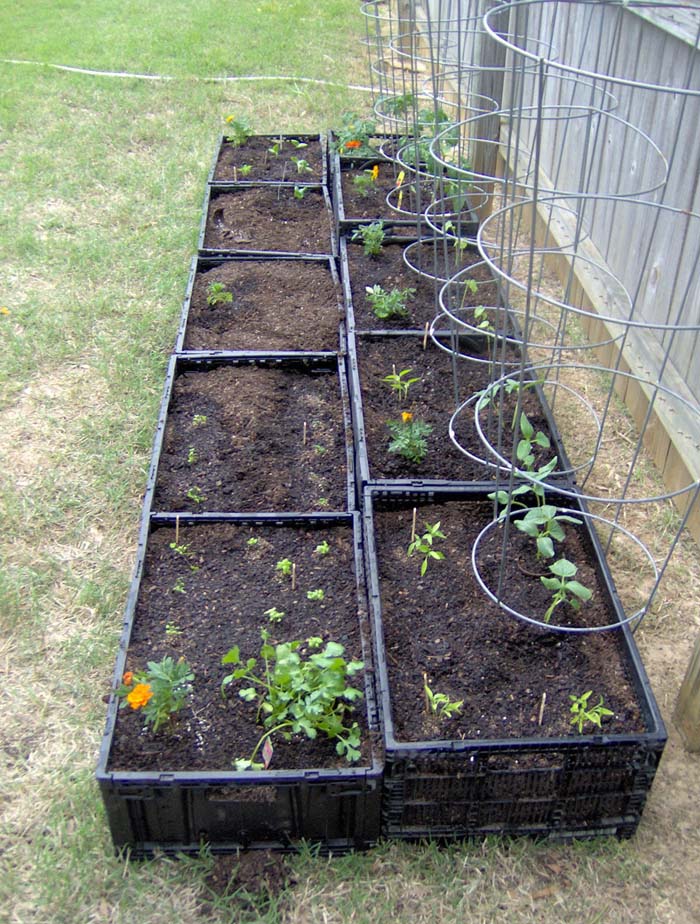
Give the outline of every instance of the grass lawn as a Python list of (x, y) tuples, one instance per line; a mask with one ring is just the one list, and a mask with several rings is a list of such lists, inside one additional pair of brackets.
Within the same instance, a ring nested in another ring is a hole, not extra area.
[[(97, 924), (274, 921), (298, 922), (491, 921), (590, 924), (597, 922), (690, 922), (699, 881), (675, 889), (676, 858), (697, 856), (698, 837), (685, 801), (671, 801), (672, 780), (657, 782), (649, 812), (635, 841), (561, 847), (496, 841), (449, 848), (385, 844), (367, 854), (326, 861), (305, 853), (288, 861), (290, 885), (278, 895), (212, 894), (206, 885), (212, 858), (137, 863), (115, 858), (93, 775), (136, 540), (141, 500), (166, 362), (174, 341), (210, 160), (226, 114), (245, 113), (256, 131), (321, 131), (338, 122), (341, 111), (367, 109), (370, 96), (345, 87), (368, 82), (363, 47), (364, 23), (358, 0), (119, 1), (29, 0), (0, 9), (0, 290), (2, 463), (0, 559), (0, 669), (3, 675), (0, 732), (0, 921), (15, 924)], [(98, 70), (172, 76), (168, 81), (84, 75), (42, 66), (53, 63)], [(675, 744), (678, 772), (689, 799), (699, 768)], [(212, 82), (223, 75), (284, 75), (330, 82), (272, 81)], [(671, 644), (670, 623), (659, 622), (647, 645)]]

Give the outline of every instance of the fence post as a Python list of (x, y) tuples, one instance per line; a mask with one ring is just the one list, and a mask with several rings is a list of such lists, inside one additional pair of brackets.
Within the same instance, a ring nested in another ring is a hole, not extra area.
[(686, 750), (693, 752), (700, 751), (700, 636), (696, 641), (689, 665), (679, 693), (673, 717), (674, 722), (682, 737)]

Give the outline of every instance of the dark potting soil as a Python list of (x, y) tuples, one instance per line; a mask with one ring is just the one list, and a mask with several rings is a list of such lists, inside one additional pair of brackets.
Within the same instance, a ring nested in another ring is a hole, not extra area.
[[(416, 273), (407, 266), (402, 255), (406, 245), (392, 244), (385, 245), (378, 257), (365, 256), (361, 244), (348, 243), (348, 265), (355, 324), (358, 330), (380, 330), (423, 329), (427, 322), (431, 322), (439, 311), (438, 297), (444, 282), (427, 278)], [(423, 245), (418, 255), (425, 272), (435, 274), (435, 260), (444, 268), (444, 259), (449, 260), (450, 272), (469, 266), (474, 266), (473, 276), (478, 285), (477, 293), (466, 292), (463, 306), (498, 305), (498, 291), (488, 269), (483, 263), (478, 252), (470, 248), (458, 254), (451, 246), (444, 250), (441, 244), (435, 247), (431, 243)], [(366, 297), (366, 288), (378, 285), (386, 290), (414, 288), (416, 293), (407, 300), (408, 317), (381, 320), (376, 317)], [(445, 275), (443, 269), (439, 269), (437, 275)]]
[[(541, 630), (503, 612), (485, 596), (474, 578), (470, 559), (473, 542), (493, 516), (491, 503), (450, 502), (417, 508), (416, 532), (421, 534), (427, 524), (438, 523), (446, 538), (433, 543), (446, 557), (441, 561), (431, 561), (424, 577), (420, 576), (421, 556), (406, 556), (411, 537), (412, 508), (374, 513), (383, 622), (393, 719), (398, 741), (578, 736), (571, 722), (569, 694), (578, 695), (592, 689), (591, 705), (603, 695), (604, 705), (615, 713), (602, 725), (606, 733), (638, 733), (645, 728), (621, 655), (619, 635), (615, 631), (574, 635)], [(574, 535), (574, 527), (567, 527), (567, 540), (563, 552), (580, 567), (580, 580), (595, 591), (585, 617), (595, 624), (611, 623), (615, 619), (608, 607), (584, 546)], [(524, 553), (519, 549), (508, 575), (508, 598), (521, 606), (544, 612), (546, 606), (532, 588), (540, 581), (520, 572), (517, 564)], [(428, 678), (431, 691), (464, 701), (461, 715), (451, 719), (438, 719), (426, 712), (424, 676)], [(528, 570), (543, 570), (535, 561), (528, 561)], [(596, 731), (589, 724), (584, 733)]]
[[(360, 335), (357, 339), (357, 356), (370, 477), (374, 479), (412, 478), (460, 480), (479, 480), (493, 477), (493, 470), (469, 458), (454, 445), (449, 435), (449, 421), (455, 410), (454, 373), (460, 403), (487, 386), (490, 381), (488, 364), (459, 359), (453, 364), (451, 357), (428, 339), (425, 351), (422, 337), (406, 335), (373, 337)], [(400, 419), (403, 410), (414, 414), (414, 421), (423, 421), (433, 428), (426, 440), (428, 451), (422, 462), (416, 463), (388, 450), (392, 437), (386, 421)], [(455, 433), (461, 445), (482, 460), (494, 460), (479, 438), (475, 424), (473, 407), (467, 407), (455, 421)], [(549, 429), (534, 391), (524, 390), (521, 407), (535, 429), (549, 435)], [(410, 386), (407, 399), (401, 403), (388, 384), (382, 380), (395, 369), (398, 373), (407, 368), (412, 371), (405, 378), (419, 377), (419, 381)], [(494, 416), (483, 410), (483, 430), (498, 447), (498, 439)], [(506, 426), (502, 437), (501, 452), (510, 459), (513, 432)], [(537, 448), (536, 467), (544, 465), (555, 453)], [(511, 423), (515, 397), (505, 398), (504, 418)]]
[[(334, 351), (338, 349), (338, 333), (341, 316), (340, 295), (326, 262), (274, 260), (262, 261), (239, 260), (225, 262), (199, 273), (195, 277), (184, 345), (187, 350), (283, 350)], [(234, 298), (228, 303), (211, 305), (207, 304), (207, 290), (211, 283), (221, 283)]]
[[(322, 151), (320, 141), (305, 138), (295, 139), (306, 146), (297, 148), (287, 139), (280, 140), (277, 136), (255, 136), (250, 138), (243, 144), (236, 147), (227, 142), (222, 145), (214, 172), (214, 179), (222, 181), (245, 181), (264, 180), (296, 183), (321, 182), (323, 178), (322, 161)], [(305, 168), (304, 164), (297, 165), (298, 160), (306, 160), (310, 171)], [(279, 149), (277, 154), (270, 150), (276, 145)]]
[[(246, 683), (233, 682), (222, 697), (221, 681), (233, 669), (220, 660), (236, 644), (243, 658), (258, 657), (261, 644), (260, 627), (268, 628), (271, 644), (318, 636), (345, 646), (345, 658), (363, 660), (362, 631), (359, 620), (352, 530), (348, 527), (301, 528), (220, 524), (180, 525), (180, 529), (156, 527), (150, 537), (125, 670), (137, 671), (164, 657), (185, 658), (194, 673), (193, 694), (170, 728), (166, 725), (156, 733), (143, 730), (142, 716), (128, 707), (119, 710), (109, 769), (150, 770), (231, 770), (234, 759), (249, 758), (264, 729), (256, 724), (257, 704), (244, 702), (237, 693)], [(319, 736), (316, 743), (300, 735), (287, 742), (279, 734), (272, 738), (274, 751), (270, 769), (351, 766), (336, 755), (334, 742)], [(363, 699), (348, 717), (347, 724), (357, 721), (363, 732), (363, 759), (369, 758), (367, 724)], [(276, 563), (286, 557), (296, 565), (296, 584), (276, 570)], [(285, 614), (281, 622), (272, 625), (264, 612), (273, 607)], [(307, 600), (307, 590), (324, 590), (323, 601)], [(314, 550), (325, 539), (331, 548), (325, 557)], [(364, 691), (363, 674), (358, 673), (352, 684)], [(181, 548), (180, 554), (171, 547), (171, 542)]]
[[(162, 511), (218, 512), (281, 511), (310, 512), (347, 509), (346, 433), (337, 374), (301, 372), (288, 368), (247, 365), (221, 365), (205, 371), (188, 371), (175, 378), (155, 490), (154, 509)], [(199, 503), (187, 494), (194, 489), (203, 497)]]
[[(403, 211), (413, 214), (405, 214), (387, 204), (387, 196), (396, 188), (399, 169), (395, 164), (388, 162), (379, 162), (377, 180), (364, 188), (366, 193), (362, 194), (355, 180), (371, 170), (374, 164), (370, 161), (343, 165), (341, 169), (341, 187), (345, 220), (360, 219), (382, 219), (388, 221), (410, 221), (416, 213), (416, 221), (413, 226), (414, 230), (417, 222), (418, 213), (422, 213), (431, 200), (431, 189), (425, 181), (420, 187), (420, 199), (417, 195), (410, 177), (405, 177), (401, 185), (403, 192), (401, 207)], [(392, 196), (392, 204), (398, 207), (398, 192)]]
[(212, 192), (206, 223), (204, 247), (209, 249), (331, 254), (332, 250), (330, 222), (327, 205), (321, 189), (308, 186), (303, 198), (295, 198), (292, 187), (270, 185), (239, 189), (226, 192)]

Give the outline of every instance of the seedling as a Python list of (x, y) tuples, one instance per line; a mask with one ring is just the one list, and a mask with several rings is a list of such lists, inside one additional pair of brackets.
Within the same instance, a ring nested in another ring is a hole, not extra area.
[(290, 576), (293, 568), (293, 564), (288, 558), (284, 558), (276, 563), (276, 569), (281, 575), (286, 576)]
[(426, 708), (428, 712), (436, 715), (441, 718), (453, 718), (461, 712), (464, 701), (453, 701), (445, 694), (432, 691), (429, 685), (428, 675), (424, 673), (424, 691), (426, 702)]
[(414, 104), (415, 98), (412, 93), (408, 92), (402, 95), (391, 97), (384, 97), (380, 96), (377, 100), (377, 107), (381, 109), (386, 114), (395, 116), (407, 114), (409, 110)]
[(230, 115), (225, 118), (227, 129), (226, 140), (235, 147), (237, 147), (245, 143), (253, 132), (247, 118), (243, 117), (236, 118), (235, 116)]
[(308, 190), (308, 187), (295, 185), (293, 191), (293, 197), (299, 200), (303, 200)]
[(417, 553), (423, 556), (420, 571), (421, 576), (425, 575), (430, 560), (444, 560), (445, 556), (443, 552), (435, 549), (433, 545), (435, 539), (445, 539), (446, 537), (440, 529), (440, 520), (434, 524), (425, 523), (425, 533), (421, 536), (416, 535), (408, 546), (407, 555), (410, 557)]
[(393, 438), (388, 447), (389, 452), (400, 454), (409, 461), (419, 464), (424, 458), (428, 450), (426, 438), (432, 431), (433, 427), (422, 421), (415, 420), (410, 412), (402, 412), (401, 420), (388, 421), (387, 425)]
[(536, 458), (532, 447), (537, 446), (544, 449), (550, 449), (550, 440), (543, 432), (535, 430), (524, 412), (520, 415), (520, 426), (521, 438), (517, 444), (516, 453), (516, 457), (523, 465), (526, 470), (530, 470), (534, 464)]
[(191, 446), (188, 450), (187, 462), (191, 465), (197, 462), (198, 458), (198, 453), (195, 447)]
[(474, 323), (478, 330), (481, 330), (493, 333), (495, 329), (488, 315), (487, 309), (483, 306), (477, 306), (473, 311)]
[(409, 389), (412, 384), (420, 381), (420, 377), (405, 378), (413, 371), (409, 368), (404, 369), (397, 373), (394, 365), (392, 373), (384, 377), (382, 381), (388, 384), (397, 395), (400, 403), (407, 399)]
[(232, 293), (226, 290), (224, 284), (217, 282), (211, 282), (207, 287), (207, 303), (209, 306), (213, 306), (221, 304), (229, 304), (233, 301), (233, 297)]
[(588, 722), (601, 729), (601, 724), (602, 718), (609, 716), (613, 716), (614, 712), (604, 706), (604, 698), (600, 695), (598, 704), (589, 708), (588, 701), (593, 692), (589, 690), (578, 697), (572, 694), (568, 695), (572, 703), (570, 710), (572, 717), (569, 724), (576, 725), (579, 734), (583, 734), (583, 726)]
[(353, 186), (356, 193), (365, 199), (376, 186), (379, 173), (379, 166), (375, 165), (370, 169), (363, 170), (362, 172), (354, 175), (353, 180)]
[(280, 152), (284, 142), (283, 138), (280, 137), (274, 141), (274, 142), (268, 150), (269, 153), (276, 157), (279, 156)]
[(246, 540), (246, 545), (250, 548), (254, 548), (258, 545), (260, 540), (256, 537), (251, 537)]
[(328, 555), (330, 551), (330, 547), (329, 543), (325, 540), (317, 545), (314, 551), (320, 556), (324, 556)]
[(329, 507), (329, 501), (327, 497), (319, 497), (316, 502), (317, 506), (324, 508), (324, 509)]
[(120, 708), (127, 706), (134, 710), (141, 709), (145, 724), (151, 726), (156, 733), (164, 723), (172, 721), (172, 716), (182, 708), (191, 692), (194, 674), (183, 657), (176, 661), (171, 656), (166, 656), (159, 662), (148, 661), (146, 671), (126, 673), (116, 695), (121, 699)]
[[(336, 752), (352, 763), (360, 759), (360, 729), (355, 721), (349, 727), (345, 725), (346, 714), (353, 711), (355, 702), (362, 698), (363, 692), (349, 685), (348, 680), (365, 666), (362, 661), (345, 661), (343, 645), (329, 640), (322, 651), (314, 651), (305, 658), (299, 653), (303, 643), (295, 641), (274, 645), (268, 644), (269, 634), (261, 629), (262, 644), (258, 658), (241, 659), (239, 647), (235, 645), (222, 659), (222, 663), (233, 665), (235, 669), (222, 681), (222, 696), (229, 684), (241, 679), (250, 685), (238, 691), (244, 702), (257, 702), (257, 723), (262, 722), (265, 730), (255, 746), (249, 758), (235, 762), (236, 770), (261, 769), (263, 765), (254, 762), (259, 750), (273, 734), (280, 733), (287, 741), (295, 734), (303, 734), (314, 740), (320, 731), (336, 743)], [(320, 648), (323, 639), (314, 638), (306, 640), (309, 651)], [(259, 660), (263, 661), (263, 671), (255, 672)]]
[(263, 614), (267, 616), (270, 623), (280, 623), (285, 615), (285, 611), (279, 611), (275, 606), (265, 611)]
[(238, 169), (241, 175), (241, 176), (245, 177), (249, 175), (252, 171), (252, 165), (248, 164), (243, 164)]
[(176, 578), (176, 580), (172, 588), (173, 592), (184, 594), (186, 593), (184, 581), (183, 577)]
[(549, 504), (543, 504), (535, 508), (528, 509), (524, 517), (515, 521), (516, 528), (536, 540), (537, 552), (537, 559), (554, 557), (554, 541), (563, 542), (565, 538), (565, 532), (562, 523), (581, 524), (582, 521), (574, 517), (557, 513), (557, 508)]
[(194, 427), (198, 427), (206, 425), (207, 421), (207, 416), (200, 414), (194, 414), (192, 422)]
[(175, 553), (183, 556), (187, 556), (189, 549), (189, 544), (179, 544), (175, 541), (169, 544), (169, 546)]
[(354, 231), (351, 240), (354, 241), (360, 240), (363, 244), (363, 251), (366, 256), (374, 257), (380, 255), (385, 237), (382, 221), (375, 221), (371, 223), (358, 228)]
[(318, 455), (324, 455), (328, 451), (326, 447), (320, 444), (314, 444), (313, 451)]
[(165, 631), (166, 635), (171, 637), (176, 636), (182, 635), (183, 630), (175, 623), (171, 622), (167, 622), (165, 627)]
[(549, 624), (555, 608), (566, 601), (575, 610), (579, 610), (582, 602), (586, 602), (592, 598), (592, 591), (577, 581), (573, 580), (578, 570), (576, 566), (565, 558), (561, 558), (548, 568), (555, 577), (541, 577), (540, 580), (547, 589), (553, 592), (552, 602), (546, 611), (543, 618), (545, 623)]
[(323, 589), (308, 590), (306, 595), (308, 600), (315, 601), (320, 601), (324, 600), (325, 595)]
[(186, 492), (187, 498), (191, 500), (193, 503), (198, 504), (202, 503), (205, 499), (205, 497), (201, 491), (200, 487), (194, 486)]
[(408, 315), (407, 301), (415, 295), (416, 290), (412, 288), (400, 289), (394, 288), (389, 292), (376, 284), (372, 286), (365, 286), (366, 297), (376, 317), (382, 320), (405, 317)]
[(296, 165), (297, 174), (310, 173), (314, 172), (312, 168), (308, 161), (304, 158), (292, 158), (292, 162)]
[(289, 142), (292, 147), (298, 150), (308, 147), (308, 144), (297, 139), (289, 139)]

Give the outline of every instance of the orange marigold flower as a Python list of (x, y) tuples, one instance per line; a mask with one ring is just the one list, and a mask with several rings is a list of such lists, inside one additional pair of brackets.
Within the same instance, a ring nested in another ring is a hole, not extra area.
[(133, 678), (134, 676), (132, 671), (128, 671), (123, 674), (123, 678), (122, 678), (124, 686), (130, 686), (133, 682)]
[(134, 688), (126, 697), (127, 701), (132, 709), (136, 710), (146, 705), (153, 695), (153, 692), (149, 684), (139, 683)]
[(379, 172), (379, 165), (374, 165), (371, 171), (372, 180), (375, 182), (377, 181)]
[(359, 140), (350, 140), (345, 143), (345, 147), (351, 149), (356, 149), (362, 147), (362, 142)]
[(410, 423), (413, 419), (413, 413), (403, 411), (401, 415), (403, 423), (405, 424)]

